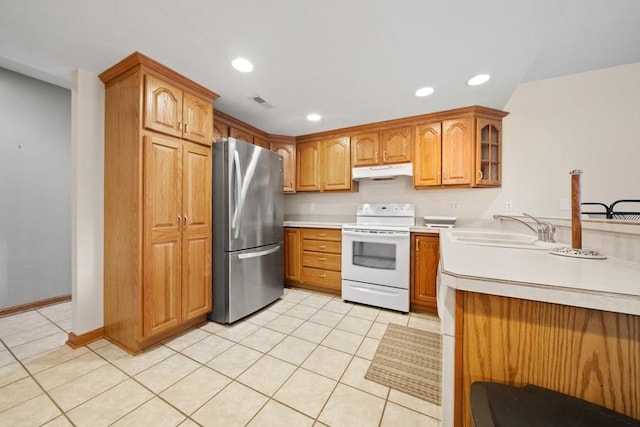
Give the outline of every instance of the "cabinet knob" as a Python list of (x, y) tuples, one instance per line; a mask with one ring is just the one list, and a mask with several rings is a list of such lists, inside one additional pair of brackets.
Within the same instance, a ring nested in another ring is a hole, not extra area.
[(177, 123), (177, 127), (180, 132), (182, 129), (182, 124), (180, 121)]
[(326, 257), (320, 257), (319, 256), (318, 261), (322, 262), (326, 261)]
[(326, 274), (322, 273), (323, 274), (319, 274), (318, 277), (322, 278), (326, 278), (327, 277)]
[(181, 226), (182, 218), (179, 214), (177, 217), (178, 223), (178, 227), (180, 228)]
[(188, 134), (188, 123), (185, 123), (184, 126), (184, 134)]
[(478, 180), (482, 180), (483, 178), (483, 173), (480, 169), (480, 171), (478, 171)]
[(318, 233), (317, 236), (320, 237), (325, 237), (326, 235), (326, 233)]
[(321, 249), (325, 249), (326, 247), (326, 245), (318, 245), (318, 248)]
[(386, 149), (383, 153), (383, 160), (386, 161), (387, 161), (387, 154)]

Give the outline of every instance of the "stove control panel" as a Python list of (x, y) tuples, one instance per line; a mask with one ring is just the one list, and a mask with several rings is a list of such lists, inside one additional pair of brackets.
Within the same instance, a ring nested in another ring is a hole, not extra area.
[(414, 204), (406, 203), (401, 204), (363, 204), (358, 206), (356, 215), (359, 217), (401, 217), (414, 218), (415, 214), (415, 208)]

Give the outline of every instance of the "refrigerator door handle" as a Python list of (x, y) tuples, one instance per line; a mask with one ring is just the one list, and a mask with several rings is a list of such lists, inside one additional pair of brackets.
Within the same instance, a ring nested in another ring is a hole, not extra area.
[(238, 220), (241, 214), (243, 202), (242, 197), (242, 179), (240, 162), (238, 152), (234, 150), (233, 168), (234, 166), (236, 184), (235, 189), (235, 199), (234, 214), (231, 222), (231, 226), (234, 231), (234, 239), (238, 239), (240, 231), (239, 227)]
[(270, 249), (249, 253), (238, 254), (238, 259), (244, 259), (255, 258), (268, 255), (276, 252), (280, 250), (281, 246), (282, 245), (279, 245), (275, 247)]

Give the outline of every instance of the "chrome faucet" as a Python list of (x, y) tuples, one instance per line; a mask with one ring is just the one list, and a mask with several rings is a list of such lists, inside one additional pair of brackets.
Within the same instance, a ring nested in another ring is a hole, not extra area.
[(508, 219), (513, 220), (519, 222), (527, 227), (537, 234), (539, 240), (545, 242), (555, 242), (555, 232), (556, 230), (554, 225), (548, 222), (541, 221), (531, 215), (523, 212), (523, 215), (533, 220), (537, 223), (537, 227), (533, 228), (531, 225), (516, 217), (512, 216), (495, 214), (493, 219)]

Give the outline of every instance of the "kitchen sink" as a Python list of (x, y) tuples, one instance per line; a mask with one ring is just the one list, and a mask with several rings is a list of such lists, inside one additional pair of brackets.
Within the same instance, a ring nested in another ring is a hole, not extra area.
[(526, 234), (485, 230), (449, 230), (448, 235), (450, 241), (464, 244), (486, 246), (492, 246), (510, 248), (532, 249), (541, 250), (547, 250), (562, 245), (557, 243), (539, 241), (536, 236)]

